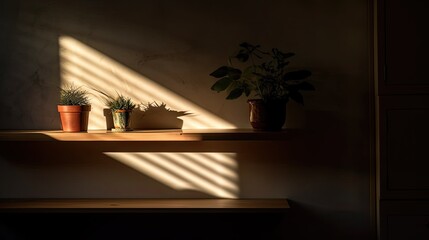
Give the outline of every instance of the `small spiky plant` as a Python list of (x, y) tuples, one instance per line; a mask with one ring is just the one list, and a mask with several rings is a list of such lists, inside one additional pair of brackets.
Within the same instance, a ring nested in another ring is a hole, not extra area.
[(106, 105), (107, 106), (112, 110), (116, 111), (117, 110), (128, 110), (128, 111), (133, 109), (137, 106), (136, 105), (131, 99), (131, 98), (123, 96), (122, 94), (117, 93), (117, 94), (116, 98), (102, 91), (94, 89), (98, 92), (103, 95), (103, 100)]
[(130, 110), (134, 109), (136, 105), (133, 103), (131, 99), (120, 94), (118, 94), (118, 96), (114, 99), (109, 100), (107, 101), (107, 105), (110, 109), (115, 110)]
[(88, 97), (88, 92), (84, 90), (81, 89), (81, 87), (77, 87), (72, 84), (71, 84), (60, 89), (60, 98), (59, 105), (80, 105), (78, 106), (90, 105), (90, 101)]

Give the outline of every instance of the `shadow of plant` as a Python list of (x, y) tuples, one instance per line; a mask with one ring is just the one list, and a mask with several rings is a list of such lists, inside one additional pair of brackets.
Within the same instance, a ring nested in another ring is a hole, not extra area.
[[(141, 103), (138, 108), (133, 109), (132, 113), (131, 118), (130, 128), (135, 130), (156, 129), (181, 129), (183, 125), (183, 120), (178, 117), (189, 115), (192, 114), (186, 111), (178, 111), (167, 108), (166, 104), (162, 102), (160, 104), (154, 101), (155, 102), (149, 102), (145, 104)], [(113, 122), (111, 110), (106, 108), (103, 112), (106, 119), (106, 125), (107, 129), (111, 129), (113, 126)]]
[(189, 115), (192, 114), (186, 111), (179, 111), (173, 110), (167, 107), (165, 103), (159, 103), (155, 102), (149, 102), (145, 104), (141, 102), (139, 109), (135, 109), (133, 113), (132, 122), (132, 128), (137, 129), (181, 129), (183, 125), (183, 120), (178, 117)]

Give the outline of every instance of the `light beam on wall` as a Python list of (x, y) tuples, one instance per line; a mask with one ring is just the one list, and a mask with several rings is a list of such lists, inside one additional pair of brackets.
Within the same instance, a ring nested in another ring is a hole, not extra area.
[(174, 189), (179, 190), (193, 190), (202, 192), (218, 198), (238, 198), (239, 191), (238, 182), (236, 155), (235, 153), (191, 152), (185, 152), (181, 153), (173, 152), (139, 152), (135, 153), (125, 152), (105, 152), (104, 154)]
[[(136, 103), (159, 102), (163, 102), (171, 109), (189, 112), (193, 114), (181, 117), (184, 121), (182, 129), (229, 129), (236, 128), (234, 125), (215, 115), (168, 89), (162, 86), (104, 54), (69, 36), (59, 36), (60, 56), (61, 80), (62, 85), (71, 84), (86, 86), (90, 89), (95, 88), (114, 95), (118, 92), (131, 97)], [(92, 130), (97, 129), (106, 129), (106, 122), (103, 113), (104, 104), (97, 99), (93, 99), (88, 129)]]
[[(63, 36), (59, 37), (60, 55), (61, 79), (62, 85), (73, 84), (79, 86), (86, 86), (88, 90), (97, 89), (114, 95), (118, 92), (130, 97), (135, 103), (162, 102), (172, 109), (192, 113), (191, 115), (182, 116), (184, 129), (228, 129), (235, 128), (235, 126), (166, 88), (162, 86), (104, 54), (70, 36)], [(236, 153), (206, 153), (192, 152), (188, 153), (166, 152), (142, 152), (138, 153), (122, 152), (106, 152), (104, 154), (176, 190), (196, 190), (220, 198), (237, 198), (239, 193), (236, 157)], [(103, 112), (104, 104), (96, 98), (91, 101), (92, 107), (89, 120), (89, 130), (106, 129), (106, 121)]]

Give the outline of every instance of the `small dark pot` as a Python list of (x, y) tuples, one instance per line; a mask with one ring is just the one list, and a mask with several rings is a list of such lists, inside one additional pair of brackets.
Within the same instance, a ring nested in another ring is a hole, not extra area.
[(273, 131), (277, 131), (281, 130), (285, 122), (286, 118), (286, 100), (275, 100), (265, 101), (261, 99), (248, 99), (249, 109), (249, 117), (250, 123), (253, 129), (260, 130)]

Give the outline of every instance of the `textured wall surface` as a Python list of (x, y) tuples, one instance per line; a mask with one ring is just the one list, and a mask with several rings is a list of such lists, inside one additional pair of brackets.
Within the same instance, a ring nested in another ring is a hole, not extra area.
[[(0, 1), (0, 107), (0, 129), (60, 129), (56, 105), (58, 101), (58, 86), (71, 81), (98, 87), (111, 92), (117, 91), (130, 95), (136, 102), (165, 101), (168, 107), (177, 111), (192, 111), (195, 115), (181, 117), (185, 128), (201, 127), (212, 128), (249, 128), (246, 98), (233, 101), (224, 100), (226, 95), (209, 90), (214, 81), (208, 74), (219, 66), (227, 63), (227, 57), (235, 51), (240, 42), (246, 41), (297, 53), (291, 61), (291, 68), (306, 68), (313, 72), (311, 79), (317, 91), (305, 93), (305, 106), (289, 103), (286, 128), (305, 128), (311, 132), (287, 141), (254, 143), (248, 142), (228, 142), (185, 144), (166, 143), (145, 146), (142, 152), (226, 152), (235, 154), (238, 192), (236, 197), (249, 198), (289, 198), (295, 211), (267, 228), (282, 236), (295, 235), (305, 240), (323, 236), (335, 239), (367, 239), (370, 233), (370, 97), (371, 73), (369, 3), (363, 0), (345, 1), (290, 0), (278, 1), (167, 1), (163, 0), (123, 1), (49, 1)], [(26, 197), (210, 197), (214, 195), (192, 190), (179, 191), (104, 154), (102, 146), (80, 144), (24, 144), (18, 147), (28, 149), (27, 153), (15, 154), (11, 150), (18, 145), (1, 147), (0, 164), (0, 198)], [(89, 128), (104, 128), (103, 106), (94, 94), (93, 119)], [(71, 149), (77, 145), (89, 154), (73, 153), (66, 157), (58, 157), (48, 149)], [(80, 54), (75, 45), (88, 50)], [(77, 59), (83, 60), (80, 64), (70, 62)]]

